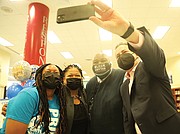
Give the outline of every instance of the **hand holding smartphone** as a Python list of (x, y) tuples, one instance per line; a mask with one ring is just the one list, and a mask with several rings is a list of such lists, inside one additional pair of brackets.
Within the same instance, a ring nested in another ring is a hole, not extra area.
[(57, 23), (59, 24), (69, 22), (77, 21), (81, 20), (85, 20), (89, 18), (90, 16), (94, 16), (95, 14), (94, 6), (90, 4), (85, 4), (87, 5), (73, 6), (74, 7), (59, 8), (57, 12)]

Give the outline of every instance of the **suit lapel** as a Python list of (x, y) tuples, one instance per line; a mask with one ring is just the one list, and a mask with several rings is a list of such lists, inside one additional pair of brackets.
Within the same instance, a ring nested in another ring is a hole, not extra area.
[(121, 90), (120, 88), (122, 98), (123, 100), (124, 105), (126, 109), (130, 109), (130, 101), (129, 88), (129, 84), (130, 80), (128, 79), (127, 78), (121, 86)]

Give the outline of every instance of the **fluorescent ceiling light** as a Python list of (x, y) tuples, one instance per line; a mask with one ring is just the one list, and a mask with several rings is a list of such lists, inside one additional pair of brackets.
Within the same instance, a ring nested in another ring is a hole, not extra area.
[(99, 27), (99, 32), (100, 40), (103, 41), (107, 41), (112, 40), (112, 33), (104, 29), (100, 28)]
[(63, 43), (61, 41), (56, 34), (52, 31), (48, 31), (48, 33), (47, 37), (48, 41), (52, 44), (58, 44)]
[(15, 45), (11, 43), (4, 39), (5, 38), (0, 37), (0, 45), (5, 46), (13, 46)]
[(158, 26), (152, 36), (153, 36), (154, 39), (162, 39), (163, 37), (169, 29), (171, 27), (169, 26)]
[(110, 57), (112, 56), (112, 50), (111, 49), (109, 50), (102, 50), (102, 54), (103, 53)]
[(172, 0), (169, 6), (170, 7), (180, 7), (180, 0)]
[(60, 52), (63, 57), (67, 59), (72, 59), (73, 57), (70, 52)]

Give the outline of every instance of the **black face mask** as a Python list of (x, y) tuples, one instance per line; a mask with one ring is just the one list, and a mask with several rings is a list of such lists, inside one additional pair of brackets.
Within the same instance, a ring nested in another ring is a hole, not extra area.
[(61, 86), (61, 79), (59, 74), (52, 72), (47, 72), (43, 74), (42, 77), (43, 82), (44, 86), (48, 88), (49, 89), (54, 89), (58, 87), (59, 89)]
[(105, 63), (103, 64), (93, 65), (92, 69), (95, 75), (101, 79), (102, 79), (109, 75), (109, 74), (111, 70), (111, 64), (109, 63)]
[(133, 67), (135, 59), (134, 58), (132, 54), (128, 53), (123, 53), (125, 54), (121, 54), (117, 61), (119, 67), (124, 70), (128, 70)]
[(78, 89), (82, 87), (82, 82), (80, 78), (67, 78), (67, 86), (70, 90), (74, 90)]

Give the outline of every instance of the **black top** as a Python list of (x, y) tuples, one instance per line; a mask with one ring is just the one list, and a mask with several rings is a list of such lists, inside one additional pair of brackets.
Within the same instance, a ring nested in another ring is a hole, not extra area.
[(88, 124), (88, 118), (86, 110), (83, 104), (82, 103), (81, 101), (80, 104), (76, 105), (75, 103), (74, 106), (74, 117), (73, 124), (71, 130), (71, 134), (87, 134)]
[[(111, 74), (101, 83), (98, 83), (96, 77), (94, 77), (88, 82), (86, 87), (88, 102), (92, 101), (92, 98), (94, 95), (93, 106), (90, 113), (91, 115), (90, 128), (90, 132), (94, 134), (124, 134), (123, 123), (122, 108), (123, 106), (121, 97), (120, 92), (120, 87), (123, 80), (124, 75), (124, 71), (123, 71), (119, 69), (113, 69)], [(96, 91), (96, 87), (97, 89), (98, 87), (97, 92)]]
[[(78, 96), (80, 96), (79, 98), (81, 103), (80, 107), (82, 107), (79, 109), (84, 108), (81, 112), (81, 110), (77, 110), (75, 107), (77, 106), (75, 104), (74, 106), (74, 101), (73, 97), (71, 97), (70, 91), (68, 89), (64, 88), (66, 90), (64, 90), (66, 94), (66, 99), (67, 115), (67, 134), (87, 134), (87, 132), (85, 133), (81, 133), (79, 132), (80, 128), (79, 127), (84, 127), (80, 125), (82, 124), (79, 124), (79, 126), (75, 123), (74, 124), (74, 119), (80, 119), (79, 117), (81, 114), (82, 116), (81, 120), (82, 119), (83, 119), (85, 113), (88, 117), (88, 107), (86, 102), (87, 102), (86, 94), (84, 89), (79, 91)], [(74, 115), (77, 113), (82, 113), (78, 115)], [(85, 123), (84, 125), (88, 127), (87, 123), (86, 125)], [(85, 108), (85, 112), (84, 110)], [(76, 131), (77, 129), (77, 133)]]

